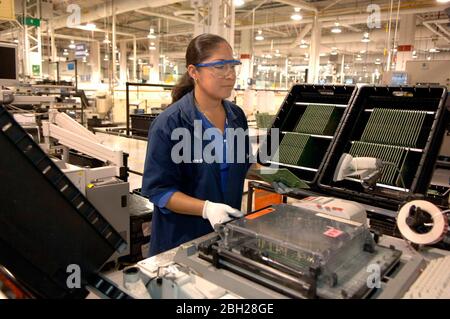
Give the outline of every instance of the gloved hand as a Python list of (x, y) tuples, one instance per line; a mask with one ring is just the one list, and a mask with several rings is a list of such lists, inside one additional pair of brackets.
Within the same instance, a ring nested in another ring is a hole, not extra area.
[(235, 217), (242, 217), (244, 214), (240, 211), (225, 204), (212, 202), (206, 200), (203, 209), (202, 215), (204, 219), (208, 219), (214, 230), (216, 224), (221, 224), (231, 220), (230, 216)]

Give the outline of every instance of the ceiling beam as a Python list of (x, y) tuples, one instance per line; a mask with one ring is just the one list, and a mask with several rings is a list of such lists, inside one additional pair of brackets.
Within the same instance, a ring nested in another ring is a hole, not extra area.
[(304, 1), (300, 0), (293, 1), (291, 0), (277, 0), (277, 2), (300, 8), (305, 10), (312, 11), (316, 13), (318, 13), (318, 9), (310, 4)]
[(133, 10), (136, 12), (147, 16), (158, 17), (166, 19), (180, 22), (188, 24), (195, 25), (195, 22), (191, 20), (180, 18), (173, 16), (152, 12), (150, 12), (142, 10)]

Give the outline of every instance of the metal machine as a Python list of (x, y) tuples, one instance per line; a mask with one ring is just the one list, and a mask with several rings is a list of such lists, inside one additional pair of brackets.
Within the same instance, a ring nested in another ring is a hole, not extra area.
[[(364, 207), (357, 208), (358, 204), (323, 197), (318, 199), (311, 198), (290, 205), (280, 204), (248, 215), (220, 226), (216, 232), (197, 239), (156, 256), (143, 260), (137, 264), (142, 284), (146, 287), (151, 298), (217, 298), (221, 299), (238, 298), (321, 298), (343, 299), (350, 298), (417, 298), (421, 296), (446, 296), (446, 287), (450, 281), (447, 270), (443, 268), (450, 261), (450, 252), (429, 248), (418, 251), (413, 250), (406, 241), (388, 236), (380, 236), (370, 231), (367, 224), (339, 217), (339, 213), (359, 219), (365, 212)], [(126, 274), (116, 273), (109, 276), (120, 288), (136, 298), (142, 298), (124, 285)], [(328, 208), (334, 208), (334, 214), (329, 214)], [(421, 272), (427, 273), (426, 278), (422, 278)], [(320, 201), (322, 208), (316, 208)], [(431, 271), (437, 268), (441, 272)], [(426, 282), (423, 288), (419, 284)]]
[[(50, 150), (52, 144), (51, 139), (57, 140), (57, 144), (63, 146), (62, 160), (54, 160), (58, 166), (82, 193), (104, 216), (126, 240), (130, 243), (130, 215), (128, 206), (129, 184), (126, 180), (126, 155), (120, 150), (115, 150), (105, 146), (98, 137), (66, 114), (55, 110), (49, 110), (49, 121), (42, 121), (43, 134), (46, 142), (44, 148)], [(69, 150), (75, 150), (104, 162), (105, 166), (93, 168), (85, 168), (70, 164), (70, 155)], [(129, 247), (119, 255), (115, 254), (111, 259), (115, 259), (118, 257), (128, 255), (130, 251)]]

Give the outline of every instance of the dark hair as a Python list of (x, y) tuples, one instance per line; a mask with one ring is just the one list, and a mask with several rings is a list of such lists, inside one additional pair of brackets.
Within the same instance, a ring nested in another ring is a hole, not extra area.
[[(192, 64), (197, 64), (202, 62), (210, 57), (212, 52), (219, 44), (223, 42), (228, 43), (225, 39), (217, 35), (205, 33), (198, 36), (191, 40), (187, 48), (185, 57), (186, 61), (186, 67)], [(172, 90), (172, 103), (176, 102), (189, 92), (194, 89), (194, 81), (187, 72), (181, 77), (181, 78), (176, 85)]]

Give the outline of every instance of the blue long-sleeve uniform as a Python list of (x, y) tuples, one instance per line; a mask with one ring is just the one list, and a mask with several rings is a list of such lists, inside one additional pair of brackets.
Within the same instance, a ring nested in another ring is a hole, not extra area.
[[(209, 221), (201, 217), (174, 213), (164, 207), (170, 197), (174, 192), (179, 191), (193, 197), (214, 202), (224, 203), (240, 210), (241, 205), (244, 179), (250, 164), (249, 160), (250, 148), (248, 134), (243, 144), (235, 137), (224, 136), (219, 140), (230, 147), (223, 147), (224, 153), (234, 160), (227, 163), (207, 163), (194, 157), (194, 144), (198, 142), (202, 151), (212, 140), (202, 140), (204, 130), (211, 126), (208, 122), (197, 110), (194, 103), (193, 92), (190, 92), (158, 116), (154, 121), (149, 131), (149, 138), (143, 178), (142, 191), (155, 204), (152, 220), (152, 232), (150, 250), (150, 254), (154, 255), (206, 234), (212, 231)], [(245, 115), (239, 107), (228, 101), (223, 101), (227, 117), (227, 128), (240, 128), (245, 131), (248, 127)], [(172, 132), (178, 128), (186, 128), (190, 134), (183, 141), (184, 158), (189, 158), (188, 162), (176, 163), (171, 158), (172, 149), (177, 143), (180, 147), (180, 136), (176, 135), (175, 140), (171, 139)], [(194, 136), (194, 120), (199, 120), (203, 123), (201, 136)]]

